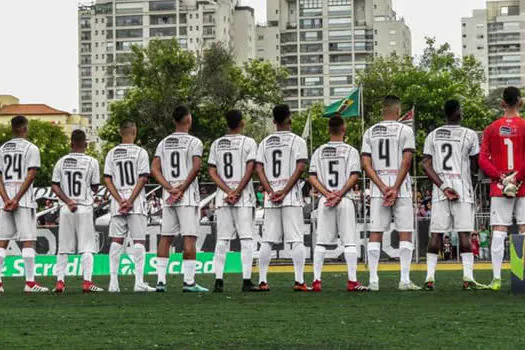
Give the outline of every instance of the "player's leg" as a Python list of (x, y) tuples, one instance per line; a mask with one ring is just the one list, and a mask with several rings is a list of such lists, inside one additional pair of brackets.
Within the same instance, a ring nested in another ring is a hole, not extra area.
[(129, 234), (134, 243), (132, 253), (135, 266), (135, 277), (134, 292), (153, 292), (157, 290), (144, 282), (144, 273), (145, 257), (146, 253), (145, 248), (145, 243), (147, 227), (147, 218), (145, 215), (137, 214), (128, 215)]
[(118, 275), (119, 271), (121, 254), (122, 254), (124, 241), (129, 229), (128, 225), (127, 216), (117, 215), (111, 218), (109, 230), (109, 237), (111, 238), (111, 242), (109, 252), (110, 282), (108, 291), (114, 293), (120, 292), (119, 286)]
[(426, 256), (427, 260), (427, 274), (423, 288), (430, 291), (435, 289), (435, 273), (438, 261), (438, 255), (441, 248), (443, 234), (450, 231), (452, 227), (452, 217), (450, 203), (448, 200), (441, 200), (433, 203), (430, 227), (430, 238), (428, 243)]
[(4, 268), (4, 264), (7, 253), (7, 248), (10, 240), (16, 239), (16, 226), (15, 226), (13, 213), (0, 210), (0, 293), (4, 292), (2, 277), (2, 272)]
[(273, 245), (282, 242), (283, 232), (283, 226), (281, 212), (282, 208), (264, 208), (264, 217), (262, 241), (259, 253), (259, 288), (263, 291), (270, 291), (267, 278), (268, 269), (270, 264)]
[(306, 257), (306, 250), (304, 244), (304, 236), (302, 231), (302, 227), (304, 223), (303, 213), (301, 207), (284, 207), (281, 211), (284, 235), (284, 240), (286, 244), (290, 244), (292, 259), (294, 267), (295, 279), (294, 290), (303, 292), (309, 290), (304, 279), (304, 269)]
[(36, 224), (36, 219), (35, 210), (31, 208), (19, 208), (13, 213), (16, 228), (19, 236), (19, 239), (22, 243), (22, 255), (25, 267), (26, 283), (24, 290), (27, 293), (36, 293), (49, 292), (48, 288), (41, 286), (35, 282), (35, 265), (36, 249), (35, 251), (37, 237)]
[(401, 270), (399, 288), (401, 290), (419, 290), (422, 288), (415, 285), (410, 278), (410, 271), (413, 254), (414, 246), (412, 242), (412, 233), (414, 229), (414, 212), (411, 198), (399, 198), (394, 205), (393, 210), (394, 217), (396, 228), (398, 229), (400, 242), (399, 246), (400, 266)]
[(219, 293), (224, 291), (224, 282), (223, 278), (224, 272), (224, 267), (226, 259), (226, 254), (230, 246), (230, 240), (234, 238), (235, 231), (233, 213), (234, 208), (230, 207), (222, 207), (217, 209), (217, 240), (214, 255), (215, 284), (213, 291)]
[(76, 231), (75, 218), (74, 214), (70, 212), (66, 205), (60, 209), (59, 217), (58, 238), (58, 249), (56, 269), (57, 281), (53, 292), (58, 293), (63, 293), (65, 290), (65, 279), (69, 253), (70, 254), (74, 254), (77, 243), (76, 240)]
[(195, 279), (196, 269), (196, 242), (198, 234), (199, 222), (198, 207), (188, 206), (186, 207), (176, 207), (177, 214), (180, 222), (184, 245), (183, 249), (183, 261), (182, 266), (184, 278), (183, 287), (183, 292), (208, 292), (208, 289), (203, 287), (196, 283)]
[(369, 274), (370, 274), (369, 281), (369, 287), (371, 291), (379, 291), (379, 285), (378, 268), (381, 251), (382, 234), (389, 228), (391, 221), (391, 208), (383, 206), (383, 198), (371, 198), (370, 217), (370, 230), (369, 241), (367, 247)]
[(491, 200), (491, 216), (490, 218), (492, 229), (491, 256), (493, 272), (493, 279), (489, 287), (491, 290), (501, 290), (501, 269), (504, 256), (505, 239), (507, 238), (508, 231), (508, 227), (512, 225), (512, 216), (516, 199), (514, 198), (493, 197)]
[(243, 277), (242, 292), (256, 292), (260, 291), (257, 285), (254, 285), (251, 279), (253, 262), (253, 232), (254, 228), (253, 224), (254, 220), (254, 207), (240, 207), (234, 209), (234, 223), (239, 236), (241, 248), (242, 276)]
[(313, 264), (314, 280), (312, 284), (312, 288), (314, 292), (320, 292), (322, 288), (322, 272), (326, 251), (326, 246), (337, 244), (337, 208), (325, 207), (326, 200), (323, 196), (320, 201), (318, 207), (318, 212), (316, 236), (316, 244), (314, 250)]
[(0, 293), (4, 293), (4, 290), (2, 278), (2, 272), (4, 267), (4, 263), (6, 255), (6, 251), (9, 241), (7, 240), (2, 240), (4, 239), (0, 240)]
[(162, 209), (161, 237), (159, 241), (157, 252), (157, 281), (156, 292), (165, 292), (167, 284), (166, 281), (166, 277), (170, 254), (170, 248), (173, 243), (175, 235), (180, 234), (180, 226), (176, 212), (174, 207), (166, 207)]
[(98, 247), (96, 245), (96, 234), (94, 225), (93, 208), (89, 206), (80, 206), (74, 215), (76, 218), (76, 242), (78, 242), (78, 251), (81, 256), (81, 264), (83, 272), (83, 293), (91, 293), (102, 292), (105, 290), (97, 286), (93, 283), (92, 279), (94, 263), (94, 254), (98, 251)]

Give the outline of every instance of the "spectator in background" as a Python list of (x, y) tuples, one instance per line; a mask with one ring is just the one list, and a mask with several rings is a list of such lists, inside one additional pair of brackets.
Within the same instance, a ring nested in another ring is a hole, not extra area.
[(479, 259), (480, 255), (480, 251), (479, 253), (480, 247), (479, 237), (478, 235), (475, 231), (471, 236), (471, 249), (474, 256), (474, 258), (475, 258)]
[(364, 212), (363, 193), (361, 190), (360, 185), (357, 183), (354, 187), (352, 196), (357, 206), (357, 213), (358, 219), (362, 217)]
[(443, 256), (444, 260), (451, 260), (453, 257), (453, 250), (451, 242), (449, 237), (448, 235), (444, 237), (443, 246)]
[(425, 189), (423, 200), (422, 198), (422, 202), (425, 206), (432, 201), (432, 194), (430, 190), (428, 188), (426, 191)]
[(430, 202), (429, 201), (426, 205), (426, 217), (431, 217), (432, 207), (432, 203)]
[(420, 205), (419, 203), (418, 213), (418, 217), (424, 217), (428, 216), (426, 214), (426, 208), (424, 204), (422, 202)]
[(479, 232), (479, 237), (480, 255), (480, 259), (485, 260), (489, 260), (490, 254), (490, 231), (487, 229), (485, 225), (481, 225), (481, 228)]

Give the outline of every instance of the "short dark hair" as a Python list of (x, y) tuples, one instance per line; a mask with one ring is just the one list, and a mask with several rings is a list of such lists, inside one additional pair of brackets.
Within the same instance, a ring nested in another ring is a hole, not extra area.
[(71, 143), (75, 145), (82, 145), (86, 143), (86, 136), (85, 132), (79, 129), (75, 130), (74, 130), (71, 135)]
[(231, 110), (226, 113), (225, 117), (229, 128), (231, 130), (237, 129), (241, 123), (241, 122), (243, 118), (242, 112), (239, 110)]
[(457, 100), (449, 100), (445, 102), (444, 108), (445, 114), (447, 118), (453, 117), (456, 113), (458, 113), (461, 107), (460, 102)]
[(288, 105), (284, 104), (279, 104), (274, 107), (273, 112), (274, 121), (278, 124), (283, 124), (286, 119), (290, 117), (291, 113)]
[(20, 130), (28, 125), (28, 120), (25, 116), (19, 115), (14, 117), (11, 120), (11, 125), (12, 131), (20, 131)]
[(136, 127), (136, 122), (132, 120), (128, 119), (124, 120), (120, 123), (119, 128), (121, 131), (124, 130), (129, 129), (135, 127)]
[(334, 116), (329, 119), (329, 130), (330, 134), (337, 134), (341, 133), (342, 129), (343, 125), (344, 127), (345, 122), (343, 118), (339, 116)]
[(511, 86), (504, 89), (503, 94), (503, 101), (510, 107), (512, 107), (517, 106), (521, 99), (521, 93), (519, 89), (515, 87)]
[(386, 95), (383, 101), (383, 107), (385, 108), (389, 108), (401, 104), (401, 100), (398, 96), (392, 95)]
[(183, 118), (190, 114), (190, 111), (188, 107), (184, 105), (180, 105), (176, 107), (175, 108), (173, 112), (173, 117), (176, 122), (180, 122), (184, 119)]

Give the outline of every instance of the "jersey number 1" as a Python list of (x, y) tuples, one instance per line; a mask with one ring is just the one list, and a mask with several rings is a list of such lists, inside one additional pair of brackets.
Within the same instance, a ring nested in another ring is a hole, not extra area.
[(505, 138), (504, 141), (504, 143), (507, 147), (507, 156), (508, 166), (508, 170), (514, 170), (514, 148), (513, 143), (511, 139)]

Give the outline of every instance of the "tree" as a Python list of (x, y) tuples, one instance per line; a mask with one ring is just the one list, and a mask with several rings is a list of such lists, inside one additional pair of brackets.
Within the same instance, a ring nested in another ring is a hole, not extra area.
[[(35, 144), (39, 148), (41, 157), (41, 167), (37, 175), (35, 182), (35, 186), (42, 187), (50, 186), (53, 168), (58, 160), (69, 152), (69, 139), (62, 130), (61, 128), (50, 123), (36, 120), (29, 121), (29, 133), (28, 140)], [(0, 126), (0, 145), (12, 139), (11, 132), (11, 128), (8, 126)]]

